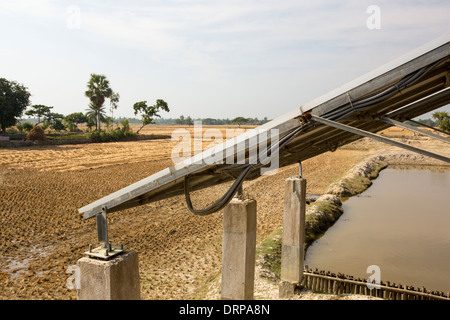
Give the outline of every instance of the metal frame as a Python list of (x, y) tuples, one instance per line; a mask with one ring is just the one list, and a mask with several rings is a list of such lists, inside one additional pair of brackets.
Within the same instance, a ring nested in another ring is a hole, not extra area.
[(405, 149), (427, 156), (449, 163), (450, 163), (450, 158), (442, 155), (419, 148), (414, 147), (410, 145), (399, 142), (379, 135), (356, 128), (340, 123), (330, 120), (322, 118), (318, 116), (312, 115), (312, 120), (319, 122), (328, 126), (343, 130), (362, 136), (367, 137), (395, 146)]

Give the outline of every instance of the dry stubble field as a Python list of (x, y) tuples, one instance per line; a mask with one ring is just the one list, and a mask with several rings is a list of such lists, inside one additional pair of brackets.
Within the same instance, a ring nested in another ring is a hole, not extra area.
[[(44, 146), (0, 150), (0, 299), (76, 299), (76, 291), (67, 288), (67, 281), (71, 275), (67, 271), (69, 267), (76, 264), (90, 244), (97, 245), (95, 220), (81, 221), (77, 213), (79, 208), (163, 169), (172, 165), (170, 153), (176, 143), (168, 139), (130, 142), (102, 143), (78, 145)], [(137, 252), (139, 256), (142, 299), (197, 299), (203, 297), (205, 284), (221, 271), (222, 211), (208, 216), (194, 216), (187, 208), (182, 195), (109, 215), (109, 238), (114, 245), (123, 243), (125, 247)], [(262, 177), (244, 184), (245, 191), (257, 201), (258, 213), (257, 242), (281, 226), (285, 178), (298, 173), (298, 166), (281, 168), (276, 175)], [(308, 182), (307, 189), (309, 194), (322, 194), (330, 183), (336, 180), (367, 155), (367, 149), (351, 149), (339, 149), (333, 153), (329, 152), (303, 162), (303, 171)], [(204, 207), (223, 194), (229, 185), (225, 184), (208, 189), (194, 192), (192, 198), (195, 207)], [(176, 127), (150, 126), (142, 133), (170, 134)]]

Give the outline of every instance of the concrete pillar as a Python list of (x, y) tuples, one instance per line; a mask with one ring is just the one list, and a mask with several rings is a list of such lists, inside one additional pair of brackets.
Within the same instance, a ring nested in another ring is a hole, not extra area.
[(281, 264), (281, 272), (280, 297), (290, 297), (294, 292), (295, 287), (301, 283), (303, 278), (304, 260), (305, 224), (306, 190), (306, 180), (295, 176), (287, 179), (286, 178), (283, 220), (282, 251)]
[(80, 270), (80, 288), (78, 291), (78, 300), (140, 300), (140, 285), (139, 278), (138, 257), (137, 253), (130, 251), (126, 251), (108, 260), (101, 260), (88, 257), (84, 257), (78, 260), (78, 266)]
[(256, 201), (248, 199), (240, 200), (235, 198), (225, 207), (223, 217), (223, 238), (221, 296), (222, 299), (247, 300), (253, 299), (254, 287), (255, 262), (256, 240)]

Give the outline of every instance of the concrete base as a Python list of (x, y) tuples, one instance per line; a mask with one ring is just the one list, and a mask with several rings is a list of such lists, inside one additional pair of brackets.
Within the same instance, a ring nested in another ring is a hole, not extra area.
[(279, 284), (279, 298), (283, 299), (287, 299), (292, 298), (295, 294), (299, 294), (301, 291), (303, 287), (298, 285), (299, 284), (292, 283), (285, 281), (281, 281)]
[(283, 220), (282, 252), (281, 263), (281, 281), (287, 283), (283, 284), (284, 291), (288, 287), (287, 282), (295, 286), (301, 283), (303, 279), (304, 259), (305, 224), (306, 190), (306, 180), (298, 177), (291, 177), (286, 180)]
[(279, 284), (279, 298), (291, 298), (294, 294), (295, 289), (296, 285), (286, 281), (281, 281)]
[(78, 264), (80, 271), (80, 288), (78, 291), (78, 300), (140, 300), (140, 284), (139, 279), (138, 254), (132, 251), (127, 251), (109, 260), (101, 260), (85, 257), (78, 260)]
[(256, 201), (247, 199), (243, 200), (234, 199), (224, 208), (223, 223), (223, 244), (222, 267), (222, 282), (221, 299), (244, 300), (248, 300), (253, 299), (254, 287), (255, 262), (256, 242)]

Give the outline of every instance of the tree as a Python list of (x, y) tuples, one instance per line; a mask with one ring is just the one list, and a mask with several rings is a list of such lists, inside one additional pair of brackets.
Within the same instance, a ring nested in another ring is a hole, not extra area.
[(194, 123), (190, 116), (188, 116), (185, 121), (188, 126), (190, 126), (194, 124)]
[(106, 117), (104, 123), (105, 121), (106, 126), (108, 131), (111, 131), (114, 121), (115, 120), (111, 117)]
[(110, 104), (111, 118), (113, 118), (113, 111), (117, 109), (118, 108), (118, 104), (120, 97), (119, 93), (113, 93), (110, 98)]
[(87, 119), (87, 123), (86, 124), (89, 131), (90, 132), (91, 132), (93, 127), (96, 125), (94, 119), (90, 117), (89, 118), (86, 114)]
[(40, 124), (41, 122), (41, 117), (44, 121), (48, 115), (53, 107), (42, 105), (38, 104), (40, 105), (35, 105), (31, 106), (31, 110), (26, 111), (25, 114), (25, 115), (30, 116), (35, 116), (38, 118), (38, 122), (34, 125), (36, 126)]
[(130, 127), (129, 120), (125, 118), (121, 120), (122, 130), (123, 132), (127, 132), (130, 131)]
[(165, 101), (161, 99), (157, 99), (155, 105), (151, 106), (147, 106), (147, 101), (143, 101), (137, 102), (133, 105), (134, 113), (136, 116), (139, 112), (140, 113), (142, 117), (142, 124), (141, 128), (138, 129), (137, 133), (145, 126), (149, 124), (153, 123), (154, 118), (156, 117), (160, 118), (161, 117), (158, 112), (161, 110), (168, 112), (170, 111), (168, 105)]
[(66, 127), (63, 122), (59, 119), (55, 119), (55, 121), (49, 126), (56, 131), (60, 132), (61, 131), (66, 129)]
[(175, 120), (175, 124), (180, 125), (187, 123), (186, 122), (186, 121), (183, 115), (182, 115), (177, 119)]
[(110, 86), (109, 81), (104, 75), (90, 74), (91, 77), (87, 85), (88, 90), (84, 94), (90, 99), (91, 103), (89, 106), (90, 110), (95, 113), (97, 130), (98, 131), (100, 130), (101, 116), (102, 111), (104, 115), (104, 105), (105, 99), (110, 99), (112, 109), (117, 108), (117, 104), (119, 100), (119, 93), (114, 93)]
[(432, 117), (436, 120), (436, 124), (438, 125), (440, 129), (446, 132), (450, 132), (450, 116), (447, 112), (443, 111), (439, 112), (434, 112), (432, 115)]
[(92, 103), (90, 103), (86, 115), (88, 119), (88, 124), (90, 120), (90, 122), (95, 124), (96, 130), (99, 131), (100, 129), (100, 123), (106, 119), (106, 114), (104, 106), (100, 106), (100, 107), (97, 106)]
[(63, 123), (64, 118), (65, 119), (64, 115), (58, 113), (48, 112), (48, 113), (44, 115), (45, 124), (46, 124), (51, 128), (59, 132), (59, 131), (67, 129), (66, 128), (66, 127)]
[(9, 81), (4, 78), (0, 78), (0, 123), (3, 136), (6, 134), (6, 128), (15, 125), (17, 122), (18, 118), (20, 118), (27, 107), (30, 103), (30, 98), (31, 94), (29, 93), (27, 88), (22, 85), (14, 81)]
[(76, 112), (66, 116), (64, 120), (67, 122), (68, 126), (70, 129), (70, 131), (75, 131), (77, 128), (78, 130), (78, 125), (82, 123), (87, 123), (88, 121), (87, 116), (85, 115), (81, 112)]
[(236, 124), (238, 124), (240, 129), (240, 125), (243, 124), (247, 123), (249, 120), (249, 119), (242, 117), (237, 117), (232, 120), (231, 119), (231, 123)]

